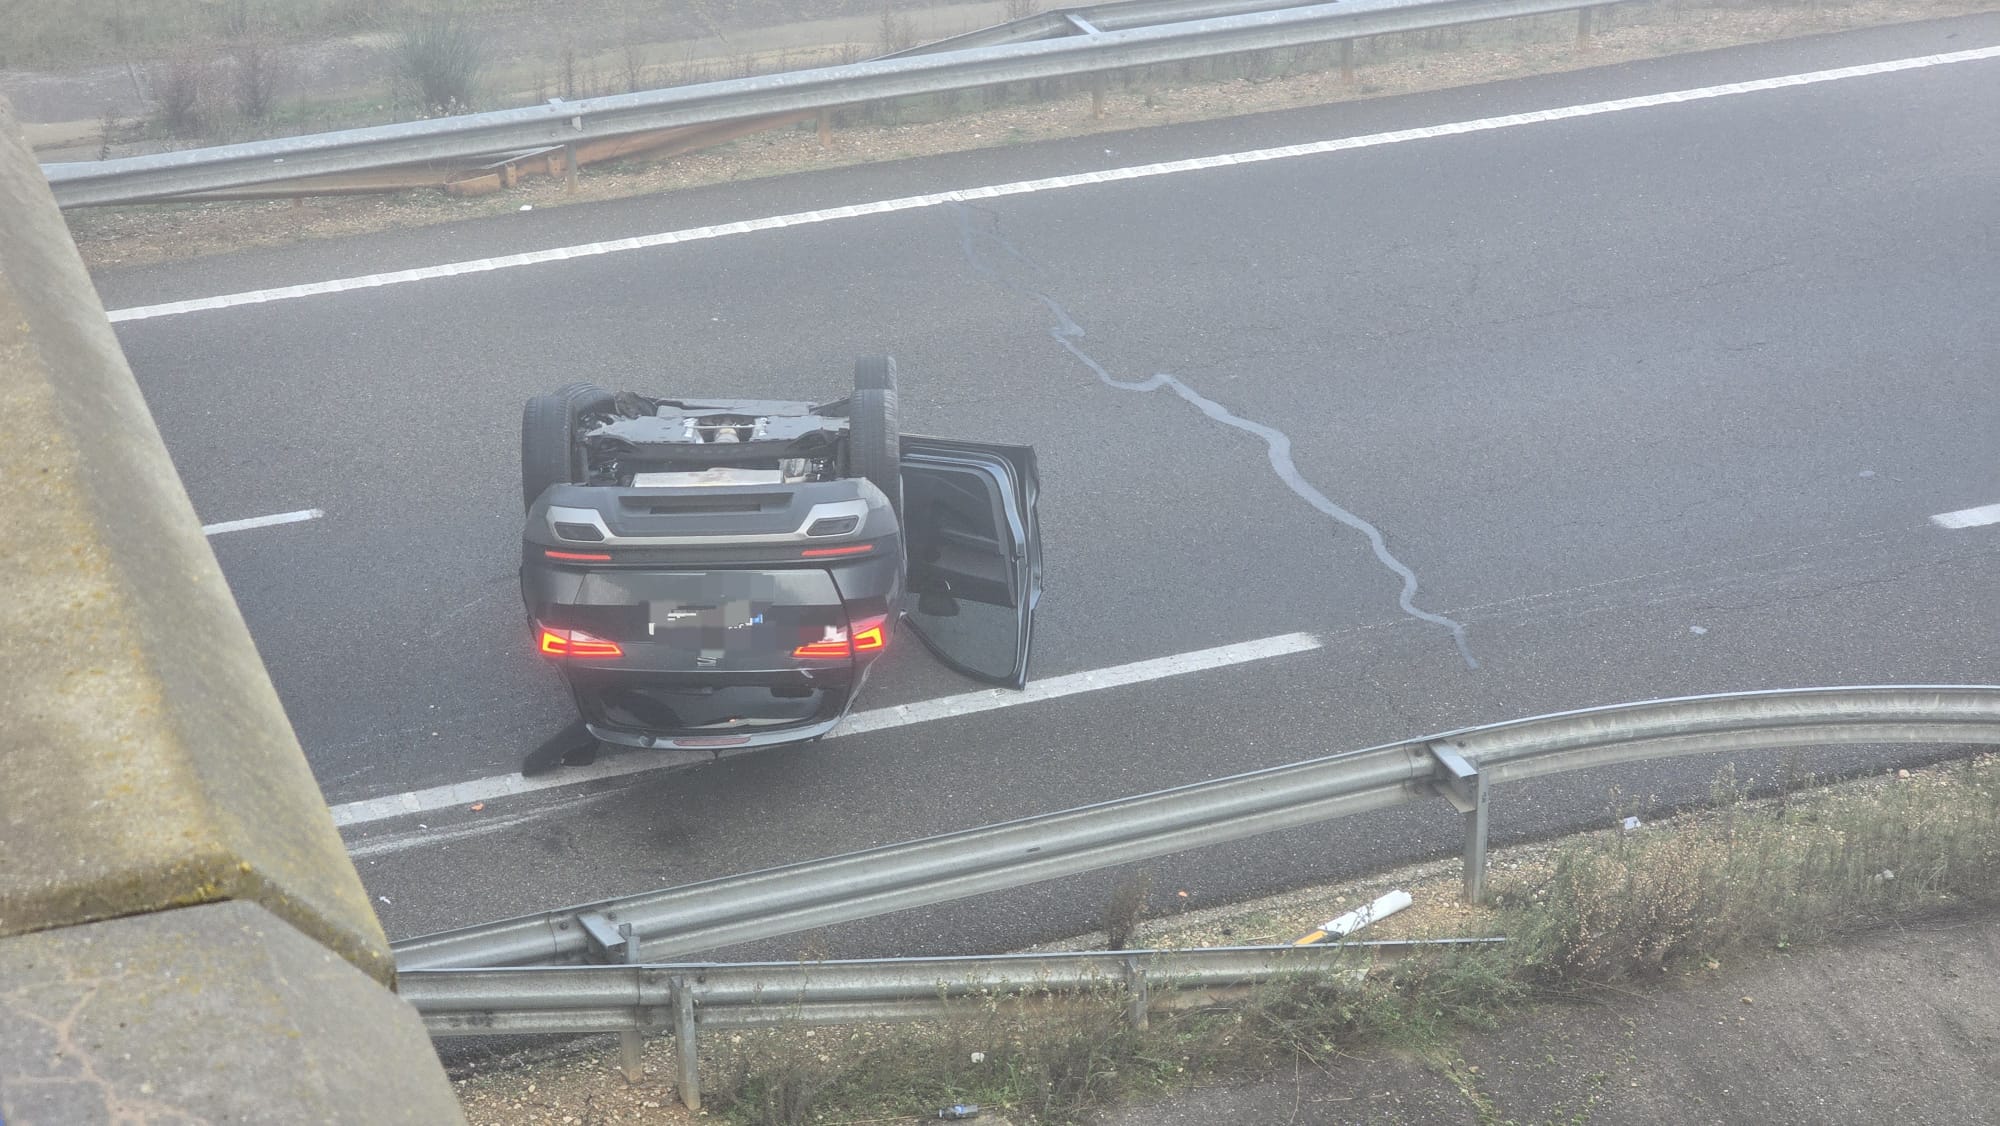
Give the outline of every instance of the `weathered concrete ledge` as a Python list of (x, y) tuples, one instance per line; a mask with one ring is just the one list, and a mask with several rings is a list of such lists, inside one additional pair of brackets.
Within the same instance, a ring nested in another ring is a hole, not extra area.
[(76, 1126), (142, 1121), (412, 1124), (426, 1126), (463, 1121), (458, 1105), (416, 1012), (366, 974), (256, 904), (232, 902), (141, 915), (0, 940), (0, 1122)]
[(9, 111), (0, 103), (0, 506), (0, 572), (7, 584), (0, 606), (0, 909), (0, 937), (203, 903), (242, 899), (264, 907), (385, 985), (393, 981), (393, 958), (210, 548), (43, 179)]

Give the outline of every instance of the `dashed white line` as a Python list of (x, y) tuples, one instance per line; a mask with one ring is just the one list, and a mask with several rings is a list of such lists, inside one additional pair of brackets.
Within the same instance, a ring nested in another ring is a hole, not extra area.
[(1937, 514), (1929, 517), (1932, 522), (1940, 527), (1948, 529), (1961, 529), (2000, 523), (2000, 503), (1992, 504)]
[[(828, 739), (1021, 705), (1278, 657), (1321, 648), (1321, 642), (1310, 633), (1292, 633), (1033, 681), (1024, 691), (990, 689), (857, 713), (829, 735)], [(460, 808), (496, 798), (583, 784), (610, 778), (711, 761), (709, 754), (685, 751), (617, 753), (588, 766), (565, 768), (551, 775), (530, 778), (514, 773), (340, 804), (330, 808), (336, 825), (344, 827), (449, 808)]]
[(320, 518), (324, 515), (322, 510), (315, 508), (204, 525), (202, 529), (207, 536), (271, 526), (308, 521)]
[(1004, 196), (1045, 192), (1089, 185), (1345, 151), (1594, 116), (2000, 58), (2000, 47), (1988, 47), (1712, 86), (1309, 143), (948, 191), (474, 260), (115, 310), (107, 314), (112, 322), (136, 321), (463, 275), (784, 228)]

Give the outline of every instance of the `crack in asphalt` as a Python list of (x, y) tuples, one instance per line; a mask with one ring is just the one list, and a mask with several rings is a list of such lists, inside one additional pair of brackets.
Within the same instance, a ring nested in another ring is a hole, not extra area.
[(1338, 504), (1304, 478), (1292, 458), (1290, 437), (1280, 430), (1237, 415), (1169, 373), (1162, 372), (1141, 380), (1122, 380), (1113, 376), (1078, 344), (1088, 334), (1056, 299), (1007, 277), (982, 255), (977, 244), (982, 238), (1012, 260), (1032, 270), (1037, 266), (997, 232), (977, 229), (969, 216), (975, 209), (998, 221), (990, 212), (960, 204), (952, 208), (965, 258), (975, 271), (1003, 289), (1041, 304), (1056, 321), (1049, 331), (1051, 338), (1109, 388), (1145, 393), (1165, 387), (1215, 422), (1259, 437), (1265, 442), (1272, 471), (1298, 496), (1315, 509), (1366, 538), (1377, 561), (1401, 580), (1398, 607), (1409, 617), (1447, 629), (1468, 669), (1480, 667), (1468, 644), (1465, 625), (1451, 618), (1419, 608), (1414, 602), (1420, 584), (1417, 575), (1389, 549), (1384, 534), (1375, 525)]

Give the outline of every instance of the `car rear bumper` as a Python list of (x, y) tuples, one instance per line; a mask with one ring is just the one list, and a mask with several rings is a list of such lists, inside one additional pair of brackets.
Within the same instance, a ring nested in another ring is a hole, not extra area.
[(712, 750), (720, 754), (795, 744), (815, 740), (831, 732), (844, 716), (836, 716), (832, 719), (816, 721), (803, 726), (761, 730), (756, 732), (667, 734), (634, 732), (586, 722), (586, 728), (591, 736), (603, 742), (644, 749)]

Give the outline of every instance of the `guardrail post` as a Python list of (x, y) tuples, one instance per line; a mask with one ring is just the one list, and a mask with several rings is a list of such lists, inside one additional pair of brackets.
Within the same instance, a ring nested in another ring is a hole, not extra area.
[(1128, 955), (1124, 961), (1128, 996), (1126, 1013), (1129, 1024), (1136, 1031), (1144, 1032), (1149, 1027), (1149, 984), (1144, 970), (1137, 955)]
[(565, 187), (567, 193), (573, 194), (579, 190), (579, 175), (576, 145), (568, 144), (564, 147)]
[(675, 1013), (675, 1038), (679, 1069), (679, 1084), (681, 1099), (686, 1109), (697, 1112), (701, 1110), (698, 1067), (697, 1032), (692, 991), (685, 976), (676, 976), (670, 979), (670, 991)]
[(1465, 830), (1464, 861), (1465, 900), (1474, 905), (1484, 903), (1488, 828), (1488, 779), (1452, 743), (1442, 741), (1427, 745), (1438, 772), (1432, 782), (1433, 791), (1444, 797), (1464, 816)]
[(1586, 7), (1578, 10), (1578, 18), (1576, 40), (1576, 50), (1581, 51), (1586, 51), (1590, 49), (1590, 42), (1592, 27), (1592, 15), (1593, 9)]
[(817, 111), (817, 123), (818, 143), (822, 149), (831, 147), (832, 109), (823, 107)]
[(1104, 106), (1106, 91), (1105, 76), (1101, 73), (1093, 74), (1091, 84), (1092, 108), (1092, 119), (1100, 119), (1104, 118)]
[(1343, 85), (1352, 86), (1355, 82), (1354, 59), (1354, 39), (1344, 39), (1339, 42), (1339, 55), (1341, 74), (1341, 81)]
[[(629, 1083), (638, 1083), (643, 1077), (643, 1065), (642, 1058), (644, 1033), (640, 1028), (620, 1032), (620, 1055), (622, 1069)], [(624, 960), (627, 965), (638, 965), (640, 944), (630, 923), (621, 923), (617, 930), (623, 940)], [(643, 1005), (635, 1005), (635, 1018), (641, 1025), (646, 1021), (647, 1011)]]

